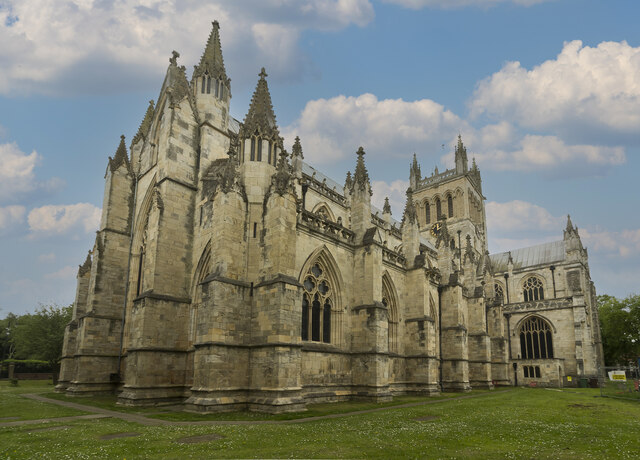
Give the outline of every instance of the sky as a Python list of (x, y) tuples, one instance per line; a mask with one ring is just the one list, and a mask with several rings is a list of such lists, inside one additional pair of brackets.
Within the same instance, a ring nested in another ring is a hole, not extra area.
[(0, 0), (0, 317), (34, 311), (40, 304), (70, 305), (74, 300), (77, 269), (92, 247), (100, 217), (108, 157), (114, 155), (122, 133), (131, 141), (151, 99), (157, 99), (172, 50), (180, 51), (179, 64), (190, 70), (198, 63), (214, 19), (219, 21), (226, 71), (231, 80), (231, 116), (243, 120), (261, 68), (265, 66), (278, 124), (288, 149), (299, 134), (306, 161), (340, 183), (355, 164), (355, 152), (362, 144), (374, 191), (373, 203), (381, 208), (385, 196), (389, 196), (394, 217), (401, 218), (411, 159), (415, 152), (424, 175), (453, 166), (453, 147), (459, 133), (482, 172), (490, 252), (499, 252), (560, 239), (569, 213), (589, 251), (590, 272), (598, 293), (621, 297), (640, 292), (640, 33), (638, 0), (202, 0)]

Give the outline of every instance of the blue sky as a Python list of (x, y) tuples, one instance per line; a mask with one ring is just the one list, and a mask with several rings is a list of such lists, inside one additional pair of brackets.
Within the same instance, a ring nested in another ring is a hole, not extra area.
[(424, 173), (452, 166), (452, 146), (459, 132), (481, 169), (486, 202), (490, 251), (495, 252), (560, 239), (569, 212), (589, 250), (591, 272), (598, 292), (624, 296), (640, 291), (640, 195), (637, 184), (640, 167), (640, 4), (635, 0), (248, 0), (244, 1), (0, 0), (0, 187), (0, 315), (32, 311), (41, 303), (69, 304), (73, 301), (77, 268), (93, 244), (101, 207), (107, 158), (115, 152), (121, 133), (131, 140), (151, 99), (157, 98), (172, 49), (181, 52), (179, 63), (191, 70), (198, 61), (214, 19), (219, 20), (225, 63), (232, 87), (231, 114), (242, 121), (262, 66), (266, 67), (276, 116), (287, 147), (300, 134), (306, 160), (341, 183), (354, 164), (357, 147), (363, 145), (378, 207), (388, 194), (395, 217), (401, 216), (410, 160), (415, 151)]

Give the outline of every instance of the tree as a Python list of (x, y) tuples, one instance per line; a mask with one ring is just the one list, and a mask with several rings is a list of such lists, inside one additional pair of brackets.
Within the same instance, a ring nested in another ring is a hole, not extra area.
[(640, 295), (631, 295), (624, 299), (620, 299), (607, 295), (602, 295), (597, 298), (598, 304), (605, 364), (610, 366), (617, 365), (629, 365), (629, 363), (636, 363), (640, 353)]
[(17, 358), (26, 359), (36, 359), (48, 361), (54, 371), (58, 369), (62, 351), (65, 327), (71, 320), (72, 306), (64, 307), (53, 305), (46, 306), (41, 305), (34, 314), (28, 314), (18, 317), (13, 333), (13, 337), (15, 344), (15, 354)]
[(14, 330), (18, 320), (18, 318), (14, 313), (9, 313), (5, 318), (0, 320), (0, 361), (13, 358), (15, 351)]

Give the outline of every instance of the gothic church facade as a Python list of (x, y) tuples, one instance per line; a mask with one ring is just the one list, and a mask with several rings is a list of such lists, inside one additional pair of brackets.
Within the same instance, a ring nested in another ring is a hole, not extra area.
[(306, 403), (362, 398), (381, 402), (400, 394), (424, 394), (527, 383), (562, 386), (569, 376), (595, 376), (602, 361), (594, 287), (590, 280), (587, 253), (573, 224), (569, 221), (562, 241), (492, 256), (488, 252), (482, 179), (475, 161), (469, 168), (466, 149), (460, 138), (455, 153), (455, 168), (423, 178), (416, 157), (410, 169), (410, 186), (401, 221), (394, 220), (387, 200), (382, 211), (371, 205), (371, 187), (362, 146), (357, 150), (354, 173), (348, 172), (342, 186), (304, 162), (301, 140), (297, 138), (288, 154), (279, 133), (263, 68), (244, 121), (240, 122), (229, 116), (231, 89), (222, 57), (218, 22), (214, 22), (206, 47), (190, 81), (173, 53), (157, 103), (151, 103), (128, 152), (123, 138), (107, 169), (101, 224), (92, 250), (80, 267), (72, 320), (66, 330), (58, 390), (74, 395), (116, 392), (119, 402), (132, 405), (180, 402), (188, 409), (205, 412), (244, 409), (272, 412), (304, 410)]

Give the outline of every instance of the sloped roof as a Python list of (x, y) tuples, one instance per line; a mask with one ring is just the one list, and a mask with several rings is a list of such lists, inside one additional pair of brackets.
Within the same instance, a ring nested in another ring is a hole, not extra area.
[[(545, 265), (560, 262), (565, 260), (565, 245), (563, 240), (542, 244), (510, 251), (513, 262), (514, 270), (518, 270), (540, 265)], [(504, 252), (490, 255), (491, 264), (494, 272), (506, 272), (508, 269), (508, 264), (509, 252)]]

